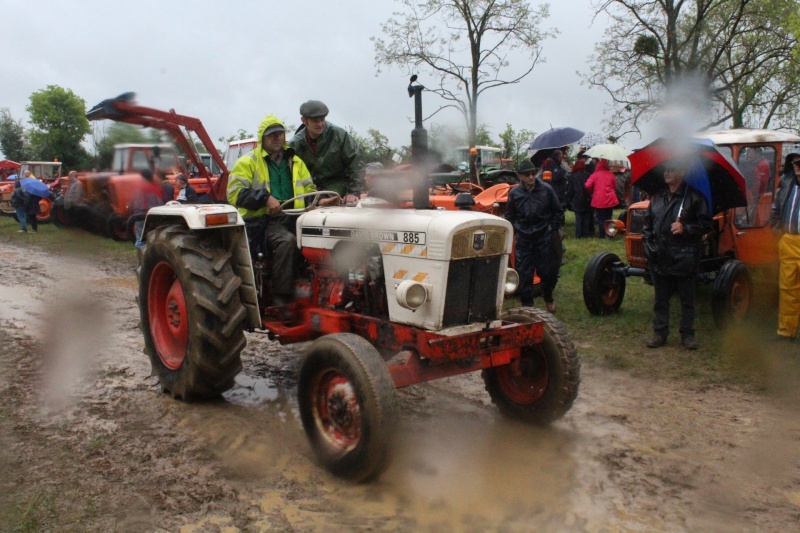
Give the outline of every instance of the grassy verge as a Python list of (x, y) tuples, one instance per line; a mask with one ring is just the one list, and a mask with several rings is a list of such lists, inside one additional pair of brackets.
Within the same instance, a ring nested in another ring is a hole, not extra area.
[(117, 242), (109, 238), (91, 234), (75, 228), (59, 228), (50, 223), (38, 225), (38, 234), (18, 233), (19, 225), (12, 217), (0, 216), (0, 242), (34, 247), (62, 254), (70, 254), (85, 257), (101, 255), (105, 258), (129, 262), (136, 261), (136, 252), (132, 242)]

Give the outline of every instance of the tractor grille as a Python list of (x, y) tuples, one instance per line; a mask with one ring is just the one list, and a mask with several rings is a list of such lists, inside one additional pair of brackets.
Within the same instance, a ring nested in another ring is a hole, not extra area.
[(471, 228), (459, 232), (454, 235), (451, 253), (451, 258), (455, 260), (474, 257), (481, 257), (502, 254), (505, 252), (506, 231), (504, 228)]
[(629, 218), (627, 232), (629, 234), (641, 234), (643, 230), (645, 219), (647, 215), (647, 209), (638, 209), (634, 210), (629, 210)]
[(479, 257), (454, 261), (450, 263), (444, 309), (443, 326), (447, 327), (497, 319), (496, 306), (497, 287), (499, 276), (499, 271), (503, 257), (502, 254), (490, 257)]
[(630, 250), (629, 255), (631, 261), (636, 260), (636, 259), (646, 261), (646, 257), (644, 251), (643, 239), (630, 239), (629, 242), (630, 246)]

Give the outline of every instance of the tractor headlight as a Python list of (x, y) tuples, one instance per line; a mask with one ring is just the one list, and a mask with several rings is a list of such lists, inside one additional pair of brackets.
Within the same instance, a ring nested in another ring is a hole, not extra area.
[(511, 268), (507, 268), (504, 286), (504, 290), (506, 295), (510, 295), (514, 293), (517, 289), (519, 285), (519, 276), (517, 272)]
[(609, 236), (613, 237), (616, 235), (617, 231), (617, 229), (615, 225), (612, 225), (607, 228), (607, 232)]
[(396, 298), (399, 305), (410, 310), (415, 310), (421, 307), (428, 299), (428, 290), (423, 284), (413, 280), (405, 280), (398, 285), (396, 291)]

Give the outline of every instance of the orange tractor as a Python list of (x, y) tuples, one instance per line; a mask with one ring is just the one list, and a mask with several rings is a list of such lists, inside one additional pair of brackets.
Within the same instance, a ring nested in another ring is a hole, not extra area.
[[(712, 141), (718, 150), (731, 161), (737, 163), (746, 183), (746, 207), (737, 207), (717, 213), (714, 217), (714, 230), (704, 237), (704, 245), (700, 265), (699, 280), (713, 284), (711, 305), (715, 324), (719, 327), (742, 320), (747, 314), (754, 300), (756, 286), (774, 287), (777, 279), (777, 244), (768, 222), (773, 195), (778, 186), (784, 157), (788, 152), (800, 149), (800, 136), (785, 132), (765, 130), (734, 129), (702, 132), (695, 136)], [(585, 270), (583, 284), (584, 303), (591, 314), (601, 315), (615, 313), (620, 307), (624, 297), (627, 277), (634, 276), (649, 280), (649, 272), (642, 239), (642, 228), (649, 204), (646, 200), (632, 204), (625, 215), (625, 220), (611, 220), (606, 223), (605, 232), (612, 237), (624, 235), (627, 264), (613, 253), (602, 252), (591, 258)]]

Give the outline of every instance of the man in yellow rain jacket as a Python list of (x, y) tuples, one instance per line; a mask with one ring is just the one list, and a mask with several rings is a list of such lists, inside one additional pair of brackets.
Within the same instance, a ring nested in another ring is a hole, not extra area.
[[(258, 130), (258, 142), (254, 150), (238, 159), (230, 173), (227, 190), (228, 203), (237, 207), (245, 221), (250, 249), (253, 256), (263, 252), (269, 258), (271, 290), (274, 304), (279, 306), (289, 303), (293, 297), (296, 244), (296, 237), (288, 228), (289, 218), (281, 212), (281, 203), (301, 194), (317, 191), (305, 164), (285, 142), (285, 125), (276, 117), (270, 114), (263, 119)], [(304, 200), (295, 200), (293, 207), (301, 209), (304, 205)]]

